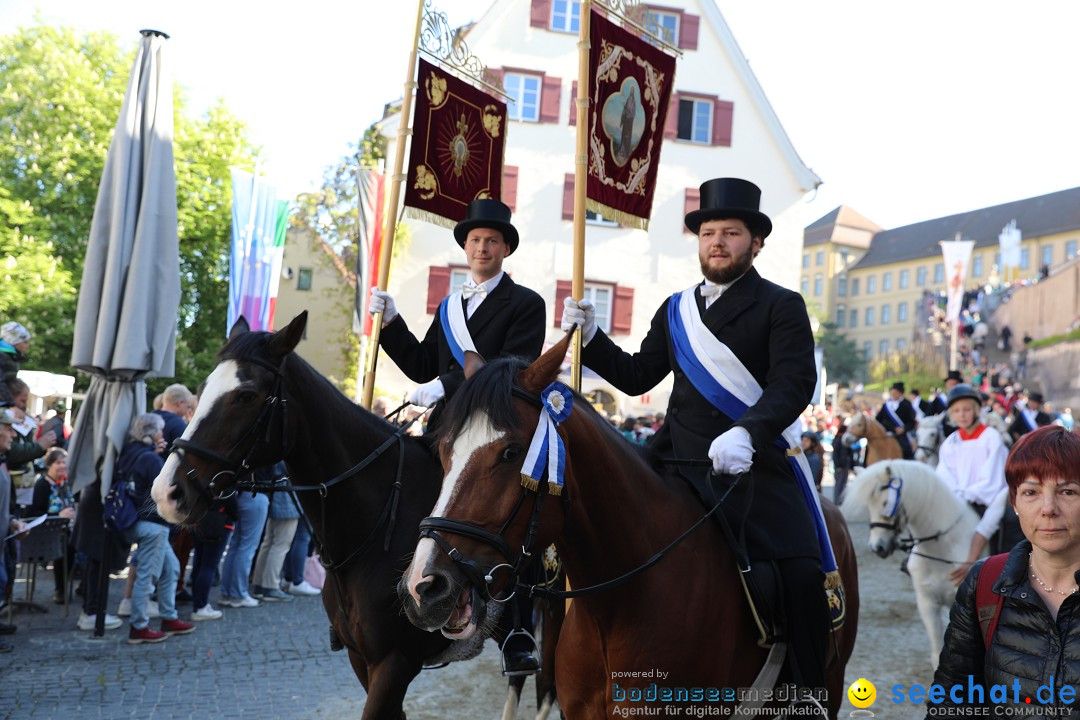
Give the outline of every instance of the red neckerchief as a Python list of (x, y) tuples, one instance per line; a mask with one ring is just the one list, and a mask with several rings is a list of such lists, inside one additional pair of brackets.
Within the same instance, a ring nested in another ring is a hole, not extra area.
[(989, 427), (985, 424), (979, 423), (974, 430), (969, 433), (963, 430), (958, 428), (957, 431), (961, 437), (961, 441), (966, 441), (978, 439), (983, 432)]

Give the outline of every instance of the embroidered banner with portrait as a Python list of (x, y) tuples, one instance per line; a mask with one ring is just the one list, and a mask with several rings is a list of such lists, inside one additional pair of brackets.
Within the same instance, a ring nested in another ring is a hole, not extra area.
[(666, 118), (674, 80), (675, 58), (593, 11), (590, 21), (590, 60), (588, 136), (587, 208), (625, 226), (647, 229), (651, 210)]
[(420, 58), (412, 141), (404, 200), (408, 216), (449, 227), (464, 219), (467, 203), (482, 198), (501, 199), (502, 174), (506, 131), (506, 104), (421, 58)]

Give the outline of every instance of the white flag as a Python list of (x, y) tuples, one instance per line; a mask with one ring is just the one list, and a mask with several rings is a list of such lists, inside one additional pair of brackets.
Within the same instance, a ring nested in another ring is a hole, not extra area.
[(999, 236), (999, 244), (1001, 263), (1001, 270), (1019, 267), (1021, 258), (1021, 244), (1022, 236), (1021, 231), (1017, 228), (1015, 219), (1006, 225)]
[(948, 242), (944, 241), (940, 242), (944, 259), (946, 283), (947, 304), (946, 313), (948, 321), (955, 321), (959, 318), (971, 254), (974, 246), (974, 241), (957, 240)]

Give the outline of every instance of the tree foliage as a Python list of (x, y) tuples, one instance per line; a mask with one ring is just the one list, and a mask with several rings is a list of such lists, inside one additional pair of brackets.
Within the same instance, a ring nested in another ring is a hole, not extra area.
[(847, 382), (853, 380), (864, 367), (865, 360), (853, 341), (837, 331), (839, 326), (829, 321), (820, 325), (818, 336), (818, 344), (822, 348), (823, 358), (823, 364), (828, 374), (829, 381)]
[[(8, 268), (0, 294), (0, 318), (21, 320), (35, 336), (29, 368), (69, 373), (76, 300), (101, 174), (134, 59), (136, 41), (124, 48), (113, 35), (99, 33), (80, 35), (70, 28), (33, 26), (0, 38), (0, 221), (0, 260)], [(204, 117), (194, 118), (185, 113), (183, 94), (176, 88), (174, 151), (176, 162), (182, 284), (176, 380), (194, 388), (211, 369), (214, 354), (224, 338), (231, 198), (228, 167), (235, 164), (250, 164), (254, 154), (246, 138), (244, 126), (219, 102)], [(162, 386), (173, 380), (154, 381)], [(89, 380), (80, 376), (81, 387)]]

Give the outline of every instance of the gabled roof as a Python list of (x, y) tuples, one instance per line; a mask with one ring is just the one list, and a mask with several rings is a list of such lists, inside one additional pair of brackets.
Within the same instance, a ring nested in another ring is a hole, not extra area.
[(878, 233), (873, 239), (869, 251), (851, 270), (857, 270), (875, 266), (940, 256), (939, 241), (953, 241), (959, 232), (963, 239), (975, 241), (975, 248), (997, 246), (999, 233), (1014, 219), (1024, 238), (1041, 237), (1080, 229), (1080, 187), (1044, 195), (930, 220)]
[(812, 223), (804, 229), (804, 247), (831, 242), (835, 244), (864, 249), (870, 246), (872, 236), (882, 230), (882, 228), (847, 206), (842, 205)]

